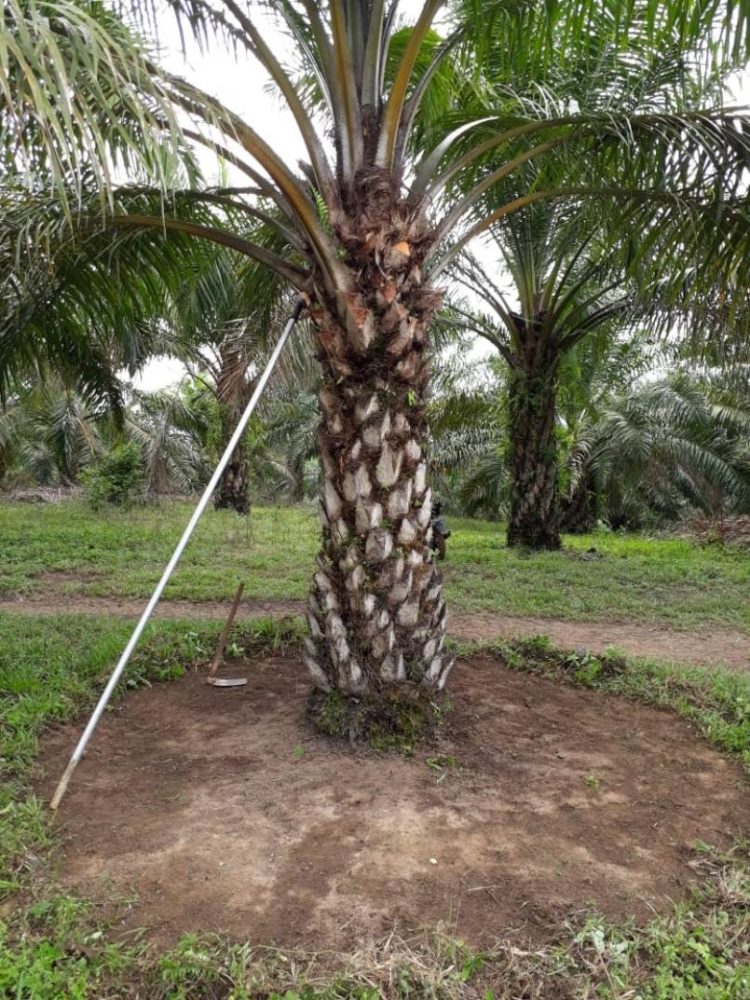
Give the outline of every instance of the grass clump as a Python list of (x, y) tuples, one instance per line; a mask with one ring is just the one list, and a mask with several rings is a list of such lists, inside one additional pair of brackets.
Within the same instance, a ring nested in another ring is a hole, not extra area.
[(395, 751), (410, 756), (418, 745), (433, 736), (442, 719), (444, 706), (418, 689), (401, 691), (394, 688), (377, 699), (347, 697), (337, 691), (325, 692), (313, 690), (308, 703), (308, 714), (315, 730), (330, 739), (351, 745), (365, 745), (379, 752)]

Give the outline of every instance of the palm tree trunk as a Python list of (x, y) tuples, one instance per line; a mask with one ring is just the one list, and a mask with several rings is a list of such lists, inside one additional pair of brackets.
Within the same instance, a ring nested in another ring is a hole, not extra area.
[(558, 352), (549, 338), (539, 335), (530, 324), (524, 331), (522, 355), (516, 357), (510, 380), (510, 456), (511, 502), (507, 533), (507, 546), (552, 550), (561, 548), (559, 502), (557, 445), (555, 437)]
[(245, 444), (241, 441), (236, 448), (232, 458), (221, 476), (215, 495), (214, 504), (216, 509), (230, 509), (245, 516), (250, 510), (249, 491), (249, 465), (247, 457)]
[(428, 699), (444, 686), (453, 661), (444, 651), (446, 612), (441, 579), (429, 546), (432, 502), (423, 447), (425, 431), (424, 399), (429, 367), (424, 356), (428, 323), (442, 296), (422, 285), (414, 231), (394, 240), (397, 223), (386, 218), (387, 238), (367, 233), (354, 276), (360, 290), (351, 296), (345, 323), (332, 306), (319, 302), (310, 311), (321, 348), (323, 387), (319, 395), (322, 417), (318, 438), (322, 474), (322, 544), (310, 595), (305, 660), (316, 687), (382, 707), (399, 700)]
[[(221, 365), (217, 379), (216, 394), (220, 410), (221, 428), (221, 449), (222, 453), (231, 439), (249, 396), (249, 388), (244, 376), (246, 365), (233, 344), (222, 346), (220, 354)], [(249, 512), (249, 462), (246, 442), (243, 437), (239, 442), (220, 479), (214, 498), (215, 509), (230, 509), (244, 516)]]
[(588, 476), (584, 474), (578, 480), (575, 487), (563, 501), (561, 513), (561, 529), (567, 533), (574, 534), (586, 534), (592, 530), (596, 522), (595, 495)]

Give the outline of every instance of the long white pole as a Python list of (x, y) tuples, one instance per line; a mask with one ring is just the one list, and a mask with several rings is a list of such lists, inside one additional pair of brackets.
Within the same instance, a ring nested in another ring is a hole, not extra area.
[(264, 390), (282, 351), (303, 308), (301, 299), (288, 321), (250, 400), (183, 534), (124, 650), (105, 688), (58, 784), (49, 806), (53, 811), (57, 809), (64, 795), (73, 772), (80, 760), (106, 706), (165, 588), (233, 453)]

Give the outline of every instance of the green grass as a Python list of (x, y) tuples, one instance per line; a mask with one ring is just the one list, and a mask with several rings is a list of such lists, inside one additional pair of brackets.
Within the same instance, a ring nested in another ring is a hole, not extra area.
[(151, 1000), (435, 1000), (517, 1000), (575, 1000), (746, 1000), (750, 989), (750, 871), (738, 851), (726, 858), (705, 854), (703, 888), (666, 918), (655, 918), (642, 927), (612, 924), (595, 916), (563, 929), (554, 945), (527, 951), (501, 944), (482, 954), (449, 937), (436, 933), (411, 942), (395, 938), (352, 956), (340, 956), (338, 969), (332, 971), (333, 957), (320, 958), (230, 942), (215, 935), (186, 936), (176, 948), (160, 955), (108, 941), (108, 927), (98, 922), (87, 903), (61, 895), (18, 912), (9, 926), (0, 926), (0, 995), (26, 1000), (147, 998)]
[(696, 628), (707, 624), (726, 625), (750, 632), (750, 558), (747, 553), (715, 546), (699, 546), (686, 539), (600, 532), (583, 536), (567, 536), (563, 552), (529, 554), (506, 549), (501, 526), (479, 521), (455, 520), (445, 574), (450, 596), (461, 610), (489, 610), (512, 614), (566, 618), (573, 620), (637, 620), (663, 623), (682, 628)]
[[(84, 580), (61, 585), (70, 593), (147, 597), (158, 579), (194, 509), (190, 503), (172, 502), (124, 511), (113, 508), (95, 514), (84, 503), (68, 502), (52, 505), (0, 504), (0, 593), (28, 593), (41, 584), (39, 576), (46, 572), (91, 574)], [(299, 509), (257, 509), (247, 519), (225, 511), (209, 510), (199, 524), (184, 557), (166, 593), (166, 599), (221, 600), (232, 598), (239, 579), (246, 580), (246, 597), (273, 600), (304, 597), (310, 580), (317, 543), (317, 519), (311, 512)]]
[[(7, 891), (22, 886), (24, 894), (0, 921), (0, 996), (28, 1000), (116, 1000), (139, 997), (157, 1000), (405, 1000), (465, 998), (548, 1000), (549, 996), (608, 1000), (743, 1000), (750, 995), (750, 869), (747, 845), (739, 844), (726, 857), (699, 846), (694, 860), (702, 881), (692, 898), (642, 926), (611, 923), (593, 913), (559, 927), (554, 943), (527, 952), (500, 942), (483, 955), (449, 937), (435, 932), (411, 942), (396, 939), (350, 956), (310, 956), (228, 941), (216, 935), (186, 936), (176, 948), (160, 954), (143, 941), (123, 943), (117, 934), (117, 914), (108, 926), (91, 903), (60, 892), (51, 875), (55, 838), (46, 808), (29, 793), (39, 735), (48, 724), (73, 717), (93, 701), (126, 636), (129, 627), (122, 621), (74, 617), (36, 618), (0, 615), (0, 757), (0, 874)], [(633, 661), (617, 655), (574, 655), (554, 648), (542, 638), (505, 644), (498, 648), (511, 667), (594, 689), (604, 696), (615, 693), (675, 710), (687, 717), (716, 745), (750, 763), (750, 678), (707, 670)], [(192, 661), (208, 657), (221, 623), (155, 623), (128, 676), (131, 687), (171, 680)], [(234, 640), (247, 651), (298, 641), (300, 626), (267, 620), (241, 628)]]
[[(699, 546), (683, 539), (600, 533), (566, 540), (564, 552), (529, 555), (506, 549), (502, 525), (451, 518), (452, 535), (445, 572), (448, 599), (453, 612), (493, 611), (516, 615), (568, 618), (572, 620), (633, 620), (690, 629), (720, 625), (750, 632), (750, 557), (745, 553), (716, 546)], [(84, 504), (68, 502), (57, 505), (0, 504), (0, 594), (30, 593), (44, 585), (44, 572), (83, 574), (79, 580), (58, 580), (57, 585), (70, 594), (148, 597), (190, 515), (191, 504), (171, 503), (124, 512), (115, 510), (94, 514)], [(272, 600), (305, 598), (319, 538), (316, 516), (308, 510), (255, 508), (248, 519), (211, 510), (205, 515), (166, 593), (167, 599), (229, 600), (239, 579), (245, 579), (247, 597)]]

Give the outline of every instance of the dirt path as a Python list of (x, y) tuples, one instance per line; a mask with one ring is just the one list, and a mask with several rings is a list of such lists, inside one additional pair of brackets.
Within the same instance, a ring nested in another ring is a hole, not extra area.
[[(621, 622), (585, 622), (546, 618), (532, 618), (483, 612), (449, 617), (449, 632), (456, 640), (489, 641), (500, 638), (545, 634), (554, 643), (565, 648), (584, 648), (599, 653), (608, 646), (616, 646), (631, 655), (696, 664), (722, 663), (733, 669), (750, 671), (750, 636), (730, 629), (703, 629), (700, 633), (674, 630), (660, 626)], [(67, 596), (46, 591), (26, 598), (0, 599), (0, 610), (33, 615), (72, 613), (139, 618), (145, 603), (142, 599), (81, 596)], [(162, 602), (155, 616), (166, 619), (224, 619), (228, 610), (228, 602), (196, 602), (175, 600)], [(247, 619), (268, 616), (300, 615), (305, 612), (302, 601), (263, 601), (249, 600), (242, 603), (237, 617)]]
[[(199, 674), (129, 694), (104, 718), (62, 804), (58, 819), (65, 845), (61, 873), (64, 886), (103, 902), (122, 896), (132, 901), (120, 929), (148, 928), (150, 939), (173, 944), (180, 934), (210, 928), (262, 944), (351, 950), (394, 929), (406, 934), (442, 921), (478, 948), (506, 935), (519, 940), (546, 941), (565, 918), (590, 905), (610, 917), (643, 919), (685, 897), (694, 878), (691, 847), (699, 839), (721, 847), (750, 827), (750, 804), (739, 764), (709, 748), (689, 725), (667, 712), (509, 671), (493, 656), (467, 658), (452, 684), (452, 708), (439, 746), (420, 750), (412, 758), (345, 753), (311, 733), (303, 715), (309, 684), (295, 656), (231, 661), (232, 674), (248, 677), (248, 686), (227, 692), (207, 687)], [(42, 742), (40, 793), (48, 797), (79, 732), (74, 724), (53, 729)]]

